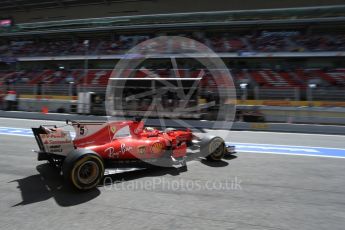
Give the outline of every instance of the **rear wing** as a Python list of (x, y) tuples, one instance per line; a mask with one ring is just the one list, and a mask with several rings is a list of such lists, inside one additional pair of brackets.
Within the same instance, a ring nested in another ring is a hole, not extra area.
[[(39, 128), (32, 128), (32, 131), (33, 133), (38, 146), (41, 152), (47, 152), (40, 137), (40, 134), (47, 134), (46, 130), (42, 127), (44, 126), (40, 126)], [(54, 126), (55, 128), (57, 127), (55, 126)]]
[(39, 148), (41, 152), (49, 153), (63, 156), (67, 156), (68, 153), (75, 149), (70, 133), (54, 126), (41, 126), (38, 128), (32, 128), (32, 130)]

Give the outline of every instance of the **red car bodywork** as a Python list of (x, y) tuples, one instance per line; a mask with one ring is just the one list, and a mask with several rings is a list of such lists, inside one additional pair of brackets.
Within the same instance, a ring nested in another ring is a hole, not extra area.
[[(74, 187), (81, 190), (87, 190), (97, 186), (105, 174), (109, 175), (111, 169), (129, 168), (133, 169), (144, 168), (153, 166), (174, 167), (178, 167), (185, 168), (187, 160), (191, 155), (196, 153), (196, 157), (204, 157), (208, 160), (213, 161), (220, 161), (231, 146), (227, 146), (221, 137), (213, 136), (206, 136), (201, 138), (193, 134), (191, 130), (187, 129), (183, 130), (177, 130), (170, 128), (163, 131), (154, 128), (144, 127), (144, 123), (139, 118), (134, 121), (115, 121), (111, 122), (75, 121), (66, 121), (74, 127), (76, 136), (72, 141), (71, 133), (55, 126), (51, 128), (48, 126), (41, 126), (38, 128), (32, 128), (35, 138), (40, 149), (38, 152), (38, 161), (47, 160), (54, 166), (58, 168), (68, 183)], [(199, 150), (197, 154), (195, 150)]]
[[(171, 150), (171, 155), (175, 158), (186, 156), (187, 150), (187, 143), (192, 141), (193, 135), (191, 130), (174, 130), (163, 132), (159, 130), (151, 128), (144, 128), (144, 122), (140, 121), (118, 121), (103, 123), (100, 128), (95, 122), (95, 131), (88, 134), (93, 125), (92, 123), (84, 124), (72, 123), (76, 131), (76, 137), (73, 141), (76, 148), (82, 148), (92, 150), (98, 154), (104, 159), (111, 160), (149, 159), (158, 158), (162, 157), (166, 152), (166, 150)], [(117, 136), (119, 131), (126, 127), (128, 127), (130, 135), (122, 136)]]

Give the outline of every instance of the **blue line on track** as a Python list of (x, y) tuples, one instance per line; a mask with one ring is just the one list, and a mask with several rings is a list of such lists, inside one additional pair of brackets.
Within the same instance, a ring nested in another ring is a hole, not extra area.
[(290, 155), (311, 156), (326, 157), (341, 158), (345, 158), (345, 149), (335, 148), (314, 147), (304, 146), (277, 145), (265, 144), (243, 143), (231, 143), (236, 146), (236, 151), (242, 152), (255, 153), (268, 153), (286, 155)]
[[(335, 148), (312, 147), (306, 146), (300, 146), (280, 145), (266, 144), (244, 143), (225, 143), (228, 145), (235, 145), (237, 152), (258, 153), (265, 153), (285, 155), (313, 156), (318, 157), (345, 158), (345, 149)], [(0, 135), (10, 135), (32, 137), (33, 135), (31, 129), (20, 128), (4, 127), (0, 127)]]
[(0, 134), (7, 135), (25, 136), (31, 137), (32, 136), (33, 136), (32, 130), (30, 129), (16, 128), (4, 127), (0, 127)]

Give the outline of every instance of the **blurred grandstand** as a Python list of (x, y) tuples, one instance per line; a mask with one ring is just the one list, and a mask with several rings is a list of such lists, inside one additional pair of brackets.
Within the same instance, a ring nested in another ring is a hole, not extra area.
[[(32, 100), (43, 99), (48, 100), (53, 110), (61, 109), (71, 112), (75, 112), (76, 95), (82, 90), (95, 93), (99, 98), (104, 98), (104, 92), (116, 59), (120, 59), (127, 50), (147, 39), (164, 35), (184, 36), (203, 43), (219, 54), (233, 75), (240, 105), (254, 105), (301, 106), (305, 105), (345, 107), (345, 6), (342, 1), (268, 1), (262, 4), (257, 1), (247, 1), (226, 6), (222, 1), (201, 1), (197, 6), (177, 0), (173, 7), (168, 1), (94, 1), (17, 1), (0, 1), (0, 11), (5, 15), (0, 32), (0, 87), (2, 91), (15, 90), (19, 96), (19, 109), (30, 110), (39, 110), (33, 105)], [(184, 77), (195, 77), (202, 71), (206, 72), (202, 85), (204, 92), (212, 92), (215, 86), (211, 76), (204, 67), (190, 60), (177, 56), (180, 75)], [(164, 57), (146, 61), (145, 68), (165, 77), (172, 76), (176, 71)], [(129, 71), (136, 77), (143, 77), (145, 73), (139, 69)], [(61, 104), (64, 99), (64, 106), (52, 106), (54, 100)], [(195, 44), (186, 44), (192, 48)], [(172, 47), (164, 47), (167, 51)], [(207, 96), (201, 94), (200, 99)]]

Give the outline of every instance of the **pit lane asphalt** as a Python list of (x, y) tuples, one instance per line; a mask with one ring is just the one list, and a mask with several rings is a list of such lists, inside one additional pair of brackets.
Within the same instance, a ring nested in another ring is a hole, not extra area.
[[(344, 229), (345, 217), (345, 159), (246, 153), (238, 153), (236, 158), (229, 159), (217, 164), (211, 164), (207, 162), (197, 162), (189, 164), (186, 172), (168, 169), (155, 169), (119, 174), (109, 178), (115, 182), (88, 192), (80, 193), (72, 191), (65, 186), (60, 176), (44, 162), (37, 162), (35, 154), (30, 151), (36, 148), (35, 139), (27, 137), (0, 135), (0, 229), (210, 229)], [(345, 136), (313, 135), (275, 133), (233, 132), (217, 131), (219, 135), (226, 137), (231, 141), (238, 142), (330, 147), (345, 148)], [(0, 127), (13, 127), (26, 128), (43, 124), (39, 121), (6, 119), (0, 118)]]

